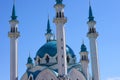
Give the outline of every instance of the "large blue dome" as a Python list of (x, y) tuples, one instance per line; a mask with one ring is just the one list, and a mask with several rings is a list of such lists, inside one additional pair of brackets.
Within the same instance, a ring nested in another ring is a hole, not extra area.
[[(57, 42), (55, 41), (50, 41), (46, 43), (37, 51), (36, 58), (38, 55), (41, 59), (42, 58), (46, 55), (44, 54), (47, 54), (52, 57), (54, 57), (57, 53)], [(75, 55), (72, 49), (67, 45), (66, 46), (66, 50), (67, 54), (69, 54), (73, 59), (75, 56)]]

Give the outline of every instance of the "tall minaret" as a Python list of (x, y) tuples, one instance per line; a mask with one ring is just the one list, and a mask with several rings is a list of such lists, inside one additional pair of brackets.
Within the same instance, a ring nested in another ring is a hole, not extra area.
[(56, 4), (54, 6), (56, 10), (56, 17), (54, 18), (54, 22), (56, 25), (56, 29), (57, 33), (56, 31), (57, 35), (56, 33), (57, 39), (57, 46), (58, 60), (58, 71), (59, 77), (62, 76), (62, 77), (67, 75), (67, 68), (66, 53), (66, 45), (65, 34), (65, 30), (64, 25), (67, 21), (66, 17), (64, 17), (64, 9), (65, 5), (63, 3), (62, 5), (62, 0), (56, 0)]
[(47, 43), (48, 42), (52, 40), (53, 40), (53, 35), (52, 31), (50, 27), (50, 23), (49, 18), (48, 16), (47, 28), (47, 33), (45, 33), (46, 39)]
[(11, 26), (10, 29), (9, 33), (8, 31), (8, 35), (10, 38), (10, 80), (18, 80), (18, 38), (20, 35), (20, 33), (18, 31), (18, 22), (17, 17), (15, 13), (15, 4), (13, 4), (12, 14), (11, 19), (9, 22)]
[(85, 47), (84, 42), (81, 46), (80, 57), (81, 57), (80, 61), (82, 66), (82, 70), (87, 79), (88, 80), (89, 80), (89, 76), (88, 63), (89, 65), (88, 52), (86, 46)]
[(90, 44), (90, 49), (91, 57), (91, 61), (92, 65), (91, 63), (92, 67), (92, 80), (100, 80), (99, 72), (99, 68), (98, 57), (97, 42), (96, 40), (98, 36), (98, 32), (96, 32), (96, 26), (95, 28), (96, 21), (94, 21), (94, 17), (93, 17), (91, 5), (89, 5), (89, 21), (87, 23), (89, 27), (89, 32), (88, 30), (87, 37), (89, 38)]

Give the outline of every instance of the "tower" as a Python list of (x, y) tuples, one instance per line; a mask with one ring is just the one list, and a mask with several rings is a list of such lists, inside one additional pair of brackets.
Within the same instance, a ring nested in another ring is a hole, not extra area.
[(17, 17), (15, 13), (15, 4), (13, 4), (12, 14), (11, 19), (9, 22), (11, 26), (10, 28), (10, 32), (9, 30), (8, 35), (10, 39), (10, 80), (18, 80), (18, 38), (20, 35), (20, 33), (18, 31), (18, 23), (19, 23), (17, 19)]
[(98, 54), (97, 45), (97, 41), (96, 40), (98, 36), (98, 32), (96, 32), (96, 26), (95, 28), (96, 21), (95, 21), (93, 16), (92, 11), (91, 5), (89, 5), (89, 19), (88, 17), (89, 21), (87, 23), (89, 27), (89, 28), (87, 35), (88, 39), (89, 37), (90, 46), (91, 60), (92, 65), (91, 63), (92, 67), (92, 80), (99, 80), (100, 79), (99, 76), (99, 71), (98, 58)]
[(66, 17), (64, 17), (64, 9), (65, 5), (63, 3), (62, 5), (62, 0), (56, 0), (56, 4), (54, 6), (56, 10), (56, 17), (55, 17), (53, 22), (56, 24), (56, 29), (57, 43), (57, 47), (58, 61), (58, 73), (59, 77), (61, 77), (65, 78), (65, 77), (67, 74), (67, 68), (66, 53), (66, 45), (65, 34), (65, 30), (64, 25), (67, 21)]
[(49, 18), (48, 16), (47, 28), (47, 33), (45, 34), (46, 38), (47, 43), (48, 42), (52, 40), (53, 40), (53, 33), (50, 31), (52, 31), (50, 27), (50, 23)]
[(88, 64), (89, 62), (87, 49), (85, 45), (84, 46), (84, 42), (81, 46), (80, 57), (81, 57), (80, 61), (82, 66), (82, 70), (87, 79), (88, 80), (89, 80), (89, 75)]

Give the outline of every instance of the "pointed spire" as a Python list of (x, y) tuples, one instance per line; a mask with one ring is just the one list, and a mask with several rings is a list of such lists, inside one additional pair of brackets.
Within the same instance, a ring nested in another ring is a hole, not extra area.
[(30, 51), (29, 53), (29, 58), (28, 56), (27, 64), (33, 64), (32, 59), (30, 56)]
[(89, 1), (89, 21), (94, 21), (94, 17), (92, 13), (92, 10), (90, 0)]
[(11, 18), (12, 20), (16, 20), (17, 18), (15, 11), (15, 0), (13, 6), (12, 10), (12, 14)]
[(56, 0), (56, 4), (62, 4), (62, 1), (64, 0)]
[(50, 25), (49, 16), (48, 17), (47, 28), (47, 33), (51, 33), (52, 29), (51, 31)]

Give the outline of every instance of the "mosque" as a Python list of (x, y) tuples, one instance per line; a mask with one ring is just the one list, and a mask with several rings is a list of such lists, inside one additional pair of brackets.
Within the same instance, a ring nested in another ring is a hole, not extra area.
[[(33, 59), (29, 56), (27, 60), (26, 66), (27, 68), (25, 73), (23, 73), (23, 75), (20, 80), (100, 80), (98, 57), (97, 45), (97, 41), (96, 40), (98, 36), (98, 33), (95, 26), (96, 22), (92, 13), (92, 9), (90, 4), (89, 7), (89, 15), (87, 25), (88, 23), (88, 29), (87, 36), (89, 40), (90, 46), (90, 55), (91, 59), (88, 58), (88, 52), (86, 47), (84, 43), (83, 42), (81, 46), (80, 57), (80, 62), (76, 62), (76, 58), (75, 54), (71, 48), (66, 44), (65, 35), (65, 31), (64, 26), (66, 22), (67, 24), (67, 19), (64, 14), (64, 9), (65, 5), (63, 4), (63, 0), (56, 0), (56, 4), (54, 6), (56, 13), (55, 17), (53, 20), (56, 26), (56, 40), (54, 34), (52, 33), (52, 29), (51, 29), (49, 20), (48, 18), (47, 27), (47, 31), (45, 35), (46, 37), (46, 43), (39, 48), (35, 56), (35, 58)], [(15, 13), (15, 5), (13, 5), (11, 20), (9, 21), (10, 25), (10, 30), (8, 33), (8, 35), (10, 39), (10, 80), (18, 80), (18, 59), (17, 61), (18, 53), (17, 49), (18, 47), (18, 43), (17, 41), (20, 35), (20, 33), (18, 30), (18, 24), (19, 22)], [(91, 62), (91, 70), (92, 74), (90, 74), (89, 63), (89, 59)], [(34, 60), (34, 63), (33, 61)]]

